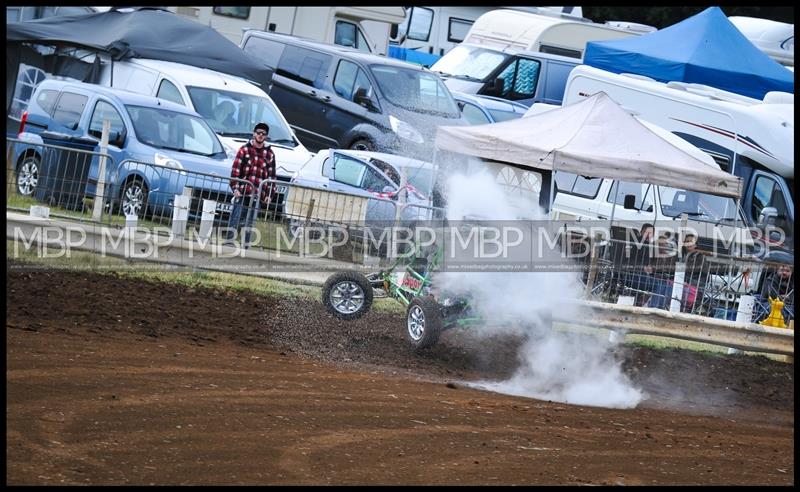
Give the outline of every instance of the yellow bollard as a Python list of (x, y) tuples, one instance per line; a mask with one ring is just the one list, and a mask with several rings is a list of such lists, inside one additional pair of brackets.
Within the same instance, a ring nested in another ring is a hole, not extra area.
[(765, 326), (769, 326), (773, 327), (786, 328), (787, 326), (782, 314), (782, 309), (784, 306), (784, 302), (779, 299), (774, 299), (770, 297), (769, 300), (771, 306), (769, 316), (759, 324)]

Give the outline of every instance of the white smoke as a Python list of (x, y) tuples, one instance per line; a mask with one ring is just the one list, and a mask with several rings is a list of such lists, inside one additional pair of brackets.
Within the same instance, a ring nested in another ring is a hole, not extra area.
[[(549, 317), (553, 310), (580, 323), (585, 315), (571, 301), (581, 296), (582, 285), (576, 272), (442, 272), (437, 275), (436, 284), (441, 291), (458, 295), (469, 294), (472, 300), (471, 304), (487, 324), (468, 328), (477, 336), (489, 335), (500, 330), (516, 330), (530, 335), (519, 353), (520, 367), (509, 380), (500, 382), (477, 382), (472, 385), (498, 392), (574, 404), (619, 408), (634, 408), (643, 398), (642, 392), (634, 387), (610, 352), (611, 344), (602, 337), (552, 330)], [(547, 216), (538, 206), (538, 201), (520, 201), (506, 186), (497, 184), (495, 178), (486, 171), (468, 175), (456, 174), (449, 177), (445, 187), (448, 206), (448, 219), (457, 220), (467, 217), (506, 220), (520, 218), (543, 218)]]

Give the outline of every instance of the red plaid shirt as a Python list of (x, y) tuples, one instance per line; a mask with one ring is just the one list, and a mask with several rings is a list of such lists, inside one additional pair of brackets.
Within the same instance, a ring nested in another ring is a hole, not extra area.
[[(264, 179), (276, 179), (276, 168), (275, 157), (271, 147), (266, 145), (260, 149), (253, 146), (251, 141), (240, 148), (233, 162), (231, 174), (231, 179), (230, 184), (231, 190), (237, 190), (246, 195), (252, 194), (258, 187)], [(270, 190), (270, 186), (265, 185), (262, 190), (261, 201), (268, 201)], [(272, 196), (275, 196), (275, 185), (273, 184)], [(238, 180), (247, 180), (247, 184)]]

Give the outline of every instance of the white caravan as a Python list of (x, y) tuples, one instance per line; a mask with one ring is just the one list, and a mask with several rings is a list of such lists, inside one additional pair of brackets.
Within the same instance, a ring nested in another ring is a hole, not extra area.
[[(666, 129), (709, 154), (721, 168), (744, 179), (741, 206), (748, 225), (757, 227), (771, 222), (786, 231), (786, 247), (793, 247), (794, 202), (793, 197), (794, 158), (794, 101), (792, 93), (769, 92), (762, 101), (701, 85), (678, 82), (661, 83), (639, 75), (617, 74), (582, 65), (573, 69), (567, 81), (563, 104), (568, 105), (602, 91), (635, 116)], [(696, 219), (725, 223), (727, 217), (713, 211), (712, 204), (706, 218), (700, 216)], [(643, 202), (645, 191), (642, 187), (637, 204)]]
[[(429, 59), (433, 61), (437, 58), (442, 56), (465, 39), (474, 22), (485, 13), (498, 8), (473, 6), (459, 7), (452, 6), (438, 7), (430, 7), (414, 6), (405, 8), (407, 18), (392, 31), (389, 43), (404, 50), (412, 50), (423, 55), (430, 55)], [(508, 7), (509, 9), (533, 12), (557, 18), (562, 15), (566, 17), (581, 19), (582, 11), (581, 7)]]
[(107, 64), (103, 68), (100, 84), (154, 96), (186, 106), (203, 116), (219, 136), (230, 158), (252, 135), (252, 131), (256, 123), (265, 121), (270, 127), (269, 141), (275, 153), (278, 166), (277, 173), (280, 179), (287, 180), (313, 156), (299, 141), (286, 120), (272, 100), (262, 89), (238, 77), (202, 68), (166, 61), (143, 59), (113, 62), (113, 78)]
[(343, 45), (382, 55), (386, 54), (391, 26), (402, 23), (405, 18), (405, 12), (402, 7), (367, 7), (363, 6), (329, 7), (303, 6), (299, 7), (277, 6), (254, 6), (252, 7), (166, 7), (177, 14), (212, 27), (237, 45), (241, 43), (243, 30), (248, 29), (263, 30), (308, 38), (318, 41)]
[(779, 63), (786, 66), (794, 66), (794, 25), (771, 20), (751, 17), (733, 16), (728, 19), (756, 46)]

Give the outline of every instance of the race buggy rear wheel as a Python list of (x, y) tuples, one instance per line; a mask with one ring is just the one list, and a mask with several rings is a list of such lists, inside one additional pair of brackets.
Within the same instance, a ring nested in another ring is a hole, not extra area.
[(371, 284), (363, 274), (353, 271), (343, 271), (330, 276), (325, 283), (322, 290), (322, 301), (328, 311), (335, 316), (341, 319), (350, 320), (356, 319), (362, 316), (370, 309), (373, 299), (373, 290)]
[(443, 326), (441, 311), (439, 305), (432, 296), (426, 296), (424, 297), (416, 297), (411, 300), (407, 310), (407, 328), (405, 333), (408, 340), (417, 351), (431, 346), (437, 342)]

